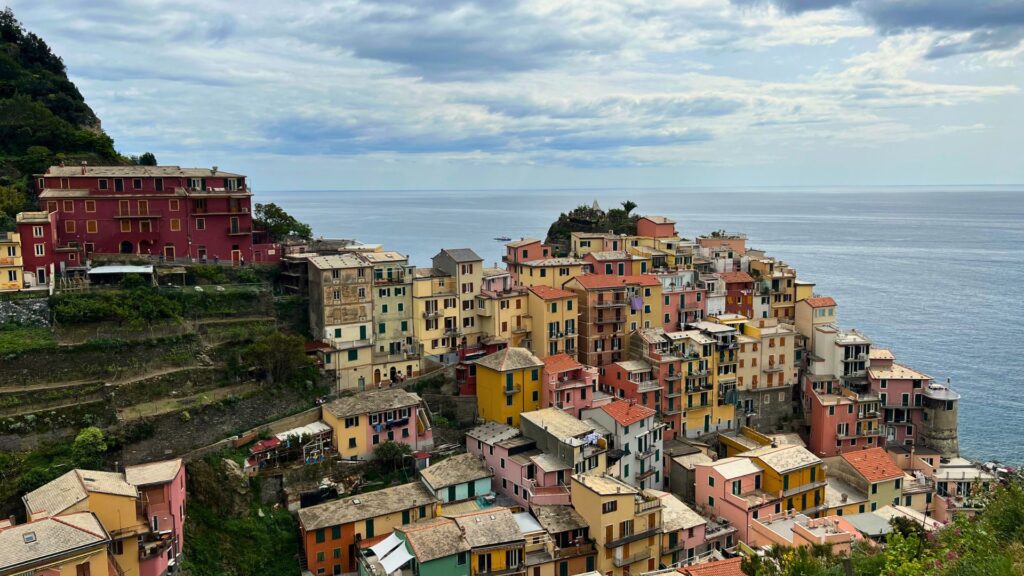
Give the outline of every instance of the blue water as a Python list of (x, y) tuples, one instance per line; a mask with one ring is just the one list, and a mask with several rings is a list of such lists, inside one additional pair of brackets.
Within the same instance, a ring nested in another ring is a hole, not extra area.
[(817, 282), (816, 292), (836, 298), (841, 325), (865, 331), (877, 345), (892, 348), (899, 361), (943, 381), (948, 377), (963, 397), (960, 407), (961, 452), (967, 457), (1024, 463), (1024, 449), (1021, 445), (1024, 418), (1024, 193), (1012, 188), (841, 188), (826, 190), (744, 189), (622, 190), (258, 192), (257, 201), (276, 202), (325, 237), (354, 238), (408, 254), (417, 266), (429, 266), (430, 257), (443, 247), (471, 247), (489, 263), (499, 262), (504, 248), (495, 236), (544, 238), (548, 225), (563, 211), (597, 200), (606, 209), (628, 198), (638, 204), (638, 213), (659, 214), (674, 218), (681, 234), (688, 237), (718, 229), (748, 233), (749, 244), (793, 265), (801, 279)]

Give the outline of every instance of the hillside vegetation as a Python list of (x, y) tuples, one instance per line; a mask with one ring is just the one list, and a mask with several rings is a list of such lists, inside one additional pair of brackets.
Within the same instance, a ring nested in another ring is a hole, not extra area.
[(632, 212), (638, 206), (631, 201), (623, 201), (620, 208), (613, 208), (606, 211), (601, 209), (596, 203), (592, 206), (582, 205), (567, 213), (561, 213), (556, 221), (549, 228), (546, 238), (544, 243), (556, 247), (556, 253), (563, 255), (568, 254), (570, 246), (570, 233), (575, 232), (594, 232), (635, 235), (638, 216)]
[(100, 122), (75, 85), (68, 79), (64, 63), (41, 38), (23, 28), (8, 7), (0, 13), (0, 232), (12, 228), (12, 218), (17, 212), (35, 206), (30, 180), (31, 174), (43, 172), (50, 165), (58, 160), (74, 163), (84, 160), (94, 163), (119, 164), (131, 161), (117, 153), (112, 139), (101, 130)]

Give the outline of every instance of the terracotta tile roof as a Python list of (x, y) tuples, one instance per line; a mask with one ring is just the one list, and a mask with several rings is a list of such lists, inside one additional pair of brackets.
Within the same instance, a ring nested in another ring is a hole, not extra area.
[(544, 366), (544, 363), (527, 349), (519, 347), (508, 347), (480, 359), (475, 362), (478, 366), (483, 366), (496, 371), (502, 372)]
[(610, 288), (629, 285), (652, 286), (659, 286), (660, 282), (657, 278), (651, 275), (637, 275), (621, 276), (589, 274), (574, 278), (584, 289), (595, 289)]
[(867, 480), (872, 483), (895, 478), (902, 478), (904, 472), (893, 461), (884, 449), (877, 447), (865, 450), (855, 451), (842, 454), (842, 458)]
[(709, 562), (685, 567), (678, 569), (679, 573), (688, 576), (745, 576), (741, 567), (742, 561), (742, 557), (737, 557), (724, 560)]
[(814, 298), (809, 298), (805, 301), (813, 308), (827, 307), (836, 306), (835, 300), (831, 297), (812, 297)]
[(549, 300), (572, 297), (576, 296), (575, 292), (544, 286), (531, 286), (528, 290), (543, 300)]
[(584, 366), (574, 358), (564, 353), (550, 356), (543, 359), (545, 367), (545, 371), (553, 374), (557, 374), (581, 368)]
[(748, 273), (740, 271), (742, 272), (722, 272), (717, 275), (727, 284), (732, 283), (739, 283), (754, 282), (754, 279)]
[(600, 407), (602, 410), (618, 422), (621, 426), (627, 426), (640, 421), (655, 414), (655, 410), (642, 405), (633, 403), (625, 400), (618, 400)]

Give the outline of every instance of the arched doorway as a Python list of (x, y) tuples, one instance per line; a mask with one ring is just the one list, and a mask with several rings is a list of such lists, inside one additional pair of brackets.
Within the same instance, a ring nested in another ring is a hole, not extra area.
[(381, 373), (380, 369), (375, 369), (374, 372), (374, 384), (379, 385), (381, 381)]
[(408, 378), (412, 378), (413, 376), (413, 367), (411, 364), (406, 366), (406, 377)]
[(397, 370), (393, 365), (390, 369), (389, 374), (389, 378), (392, 383), (396, 382), (397, 376)]
[(126, 240), (121, 242), (120, 247), (120, 253), (125, 254), (130, 254), (134, 253), (133, 245), (132, 242)]

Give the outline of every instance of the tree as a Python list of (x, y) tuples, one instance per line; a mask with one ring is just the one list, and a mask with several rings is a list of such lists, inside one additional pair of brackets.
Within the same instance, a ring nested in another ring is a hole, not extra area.
[(244, 359), (251, 365), (256, 366), (268, 383), (273, 383), (283, 384), (291, 382), (296, 376), (300, 375), (302, 369), (309, 366), (310, 362), (304, 351), (304, 341), (302, 337), (295, 335), (287, 335), (276, 331), (255, 341), (244, 351)]
[(146, 152), (139, 156), (138, 164), (144, 166), (157, 166), (158, 164), (157, 160), (154, 154), (150, 152)]
[(0, 212), (12, 217), (25, 208), (26, 200), (26, 196), (23, 191), (13, 186), (0, 186)]
[(628, 215), (637, 207), (636, 203), (629, 200), (621, 202), (621, 205), (625, 211), (626, 215)]
[(257, 227), (267, 232), (272, 239), (279, 240), (289, 236), (294, 236), (307, 240), (312, 237), (312, 230), (310, 226), (300, 222), (274, 203), (263, 204), (257, 203), (255, 207), (255, 223)]
[(91, 426), (81, 430), (74, 440), (72, 447), (72, 453), (76, 466), (83, 468), (94, 468), (99, 467), (108, 448), (103, 431), (97, 427)]
[(374, 461), (382, 470), (392, 472), (397, 470), (402, 467), (404, 458), (412, 454), (412, 450), (410, 446), (406, 444), (390, 441), (386, 441), (376, 446), (373, 451)]

